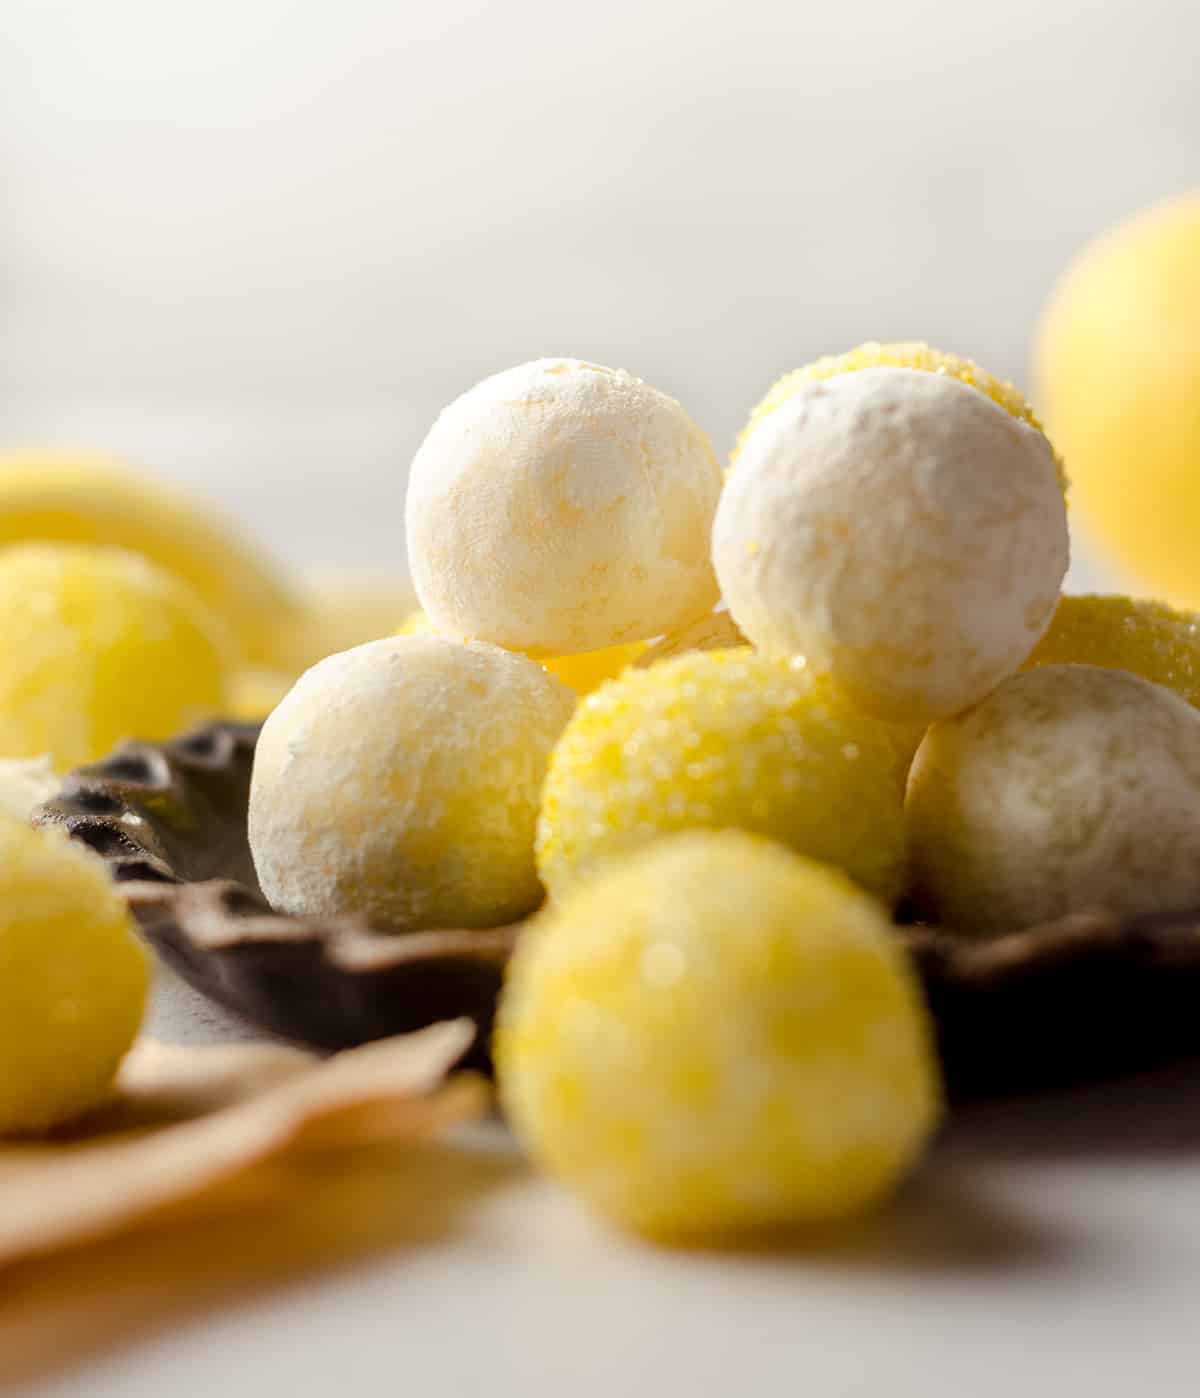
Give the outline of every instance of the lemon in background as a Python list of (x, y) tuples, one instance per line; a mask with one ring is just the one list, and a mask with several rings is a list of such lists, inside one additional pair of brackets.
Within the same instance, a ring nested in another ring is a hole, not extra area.
[(1055, 445), (1065, 459), (1079, 516), (1140, 583), (1174, 603), (1190, 607), (1200, 604), (1200, 195), (1199, 191), (1139, 214), (1087, 245), (1063, 277), (1043, 316), (1035, 349), (1039, 400)]

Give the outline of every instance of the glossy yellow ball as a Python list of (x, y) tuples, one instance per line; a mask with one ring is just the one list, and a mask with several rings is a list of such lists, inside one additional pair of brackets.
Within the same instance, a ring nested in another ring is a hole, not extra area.
[(535, 919), (518, 946), (503, 996), (494, 1046), (501, 1094), (511, 1122), (534, 1158), (613, 1222), (653, 1236), (679, 1240), (762, 1226), (817, 1222), (850, 1214), (878, 1201), (914, 1162), (937, 1122), (941, 1099), (939, 1075), (922, 1000), (903, 952), (880, 908), (842, 875), (759, 838), (727, 830), (675, 835), (606, 868)]
[(905, 763), (888, 726), (854, 710), (825, 679), (811, 676), (801, 661), (767, 657), (745, 650), (691, 652), (644, 670), (630, 670), (583, 700), (553, 753), (538, 826), (538, 861), (543, 880), (555, 896), (602, 861), (668, 833), (696, 827), (741, 829), (767, 835), (801, 852), (843, 868), (865, 888), (889, 902), (899, 897), (905, 876), (902, 806)]
[(60, 771), (100, 758), (124, 738), (162, 739), (223, 710), (230, 653), (220, 622), (184, 582), (140, 556), (122, 550), (63, 545), (23, 545), (0, 551), (0, 755), (7, 757), (50, 755)]
[(82, 1114), (99, 1103), (137, 1032), (143, 1015), (149, 979), (148, 960), (133, 931), (128, 911), (99, 858), (55, 832), (36, 831), (7, 816), (0, 817), (0, 1136), (43, 1131)]

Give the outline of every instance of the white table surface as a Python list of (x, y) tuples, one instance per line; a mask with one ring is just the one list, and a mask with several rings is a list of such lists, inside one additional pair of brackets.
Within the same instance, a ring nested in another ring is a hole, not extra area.
[[(817, 1250), (798, 1242), (760, 1253), (671, 1253), (626, 1240), (593, 1223), (562, 1193), (526, 1170), (499, 1127), (474, 1128), (457, 1140), (446, 1189), (455, 1201), (448, 1220), (406, 1251), (287, 1287), (106, 1356), (31, 1392), (41, 1398), (310, 1394), (607, 1398), (649, 1395), (838, 1398), (1008, 1398), (1011, 1394), (1136, 1398), (1198, 1392), (1197, 1290), (1200, 1285), (1200, 1066), (1035, 1101), (973, 1108), (954, 1121), (900, 1200), (838, 1245)], [(162, 1036), (196, 1042), (245, 1032), (166, 977), (151, 1027)]]

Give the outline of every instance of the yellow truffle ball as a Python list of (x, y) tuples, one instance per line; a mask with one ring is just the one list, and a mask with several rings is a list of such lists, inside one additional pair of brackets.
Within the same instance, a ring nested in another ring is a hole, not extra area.
[(906, 815), (916, 895), (927, 914), (956, 931), (985, 934), (1012, 930), (1099, 906), (1121, 916), (1187, 908), (1200, 903), (1200, 714), (1172, 692), (1125, 671), (1081, 665), (1046, 665), (1016, 675), (967, 713), (931, 727), (916, 757), (908, 788)]
[(1156, 593), (1181, 606), (1200, 607), (1200, 553), (1195, 544), (1200, 525), (1200, 334), (1200, 192), (1146, 210), (1088, 245), (1068, 270), (1045, 311), (1039, 331), (1036, 358), (1038, 390), (1051, 431), (1071, 467), (1073, 505), (1119, 561)]
[(101, 456), (40, 451), (0, 452), (0, 545), (35, 540), (76, 544), (118, 546), (140, 554), (185, 581), (225, 625), (247, 665), (289, 665), (291, 658), (293, 628), (301, 622), (303, 607), (268, 562), (223, 522), (209, 517), (195, 502), (157, 481), (140, 476)]
[(1200, 619), (1193, 613), (1178, 611), (1158, 602), (1117, 595), (1063, 596), (1049, 629), (1033, 652), (1026, 667), (1050, 664), (1081, 664), (1125, 670), (1173, 690), (1193, 706), (1200, 707)]
[(224, 707), (229, 650), (219, 621), (179, 578), (124, 550), (58, 545), (24, 545), (0, 551), (0, 755), (31, 756), (49, 753), (59, 771), (102, 757), (124, 738), (163, 739)]
[(249, 841), (263, 891), (277, 909), (302, 916), (360, 913), (397, 928), (494, 925), (519, 918), (534, 909), (543, 895), (534, 864), (534, 835), (539, 796), (551, 749), (573, 709), (573, 696), (535, 662), (497, 647), (433, 636), (383, 639), (328, 658), (306, 673), (266, 721), (257, 747), (249, 803)]
[(147, 957), (133, 934), (130, 917), (100, 859), (55, 832), (36, 831), (6, 816), (0, 818), (0, 1136), (43, 1131), (84, 1113), (99, 1103), (138, 1030), (144, 1011), (149, 978)]
[(630, 670), (583, 701), (553, 753), (538, 828), (538, 861), (544, 882), (555, 896), (601, 860), (670, 832), (695, 827), (732, 827), (768, 835), (804, 853), (842, 867), (866, 889), (889, 901), (901, 894), (905, 875), (902, 817), (904, 764), (886, 726), (855, 711), (826, 680), (810, 676), (802, 662), (762, 656), (746, 650), (689, 653), (646, 670)]
[(902, 950), (880, 909), (844, 876), (756, 837), (727, 831), (684, 833), (659, 842), (585, 882), (535, 920), (519, 944), (502, 999), (494, 1048), (502, 1099), (518, 1135), (536, 1159), (616, 1223), (653, 1235), (679, 1239), (765, 1225), (815, 1222), (849, 1214), (878, 1201), (916, 1159), (936, 1123), (942, 1094), (923, 1004)]

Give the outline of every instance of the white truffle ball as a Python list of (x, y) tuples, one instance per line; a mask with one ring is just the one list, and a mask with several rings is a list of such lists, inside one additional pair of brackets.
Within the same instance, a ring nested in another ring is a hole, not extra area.
[(853, 700), (881, 719), (920, 724), (955, 713), (981, 698), (1020, 666), (1050, 622), (1069, 560), (1066, 513), (1056, 463), (1045, 436), (957, 378), (891, 367), (845, 373), (804, 387), (751, 431), (730, 476), (716, 516), (713, 545), (717, 574), (734, 619), (756, 647), (769, 653), (804, 654), (818, 668), (830, 670)]
[(978, 933), (1006, 931), (1093, 907), (1128, 915), (1200, 905), (1200, 714), (1172, 692), (1124, 671), (1072, 665), (1043, 667), (1014, 676), (968, 713), (932, 726), (919, 749), (909, 781), (906, 821), (918, 899), (927, 911), (952, 929)]
[(398, 928), (498, 925), (529, 913), (543, 897), (534, 862), (534, 837), (541, 790), (551, 749), (574, 709), (574, 696), (533, 661), (484, 643), (464, 643), (434, 635), (387, 638), (329, 657), (304, 674), (263, 726), (255, 756), (249, 807), (249, 843), (263, 892), (276, 909), (315, 917), (356, 912)]
[(539, 656), (595, 650), (657, 635), (711, 611), (718, 594), (709, 551), (711, 525), (721, 487), (721, 470), (708, 440), (676, 401), (627, 373), (569, 359), (542, 359), (487, 378), (443, 410), (413, 461), (407, 500), (407, 551), (418, 597), (436, 631), (474, 637)]

